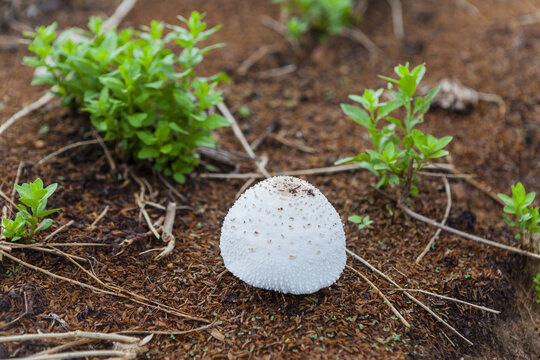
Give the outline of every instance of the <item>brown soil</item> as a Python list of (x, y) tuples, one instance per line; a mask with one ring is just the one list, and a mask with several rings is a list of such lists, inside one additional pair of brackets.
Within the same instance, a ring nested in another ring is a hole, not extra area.
[[(46, 183), (59, 182), (59, 188), (49, 203), (63, 210), (54, 217), (57, 225), (73, 220), (76, 224), (56, 236), (54, 242), (100, 242), (106, 247), (68, 249), (71, 253), (90, 258), (98, 278), (219, 324), (212, 329), (182, 335), (154, 337), (144, 358), (160, 359), (191, 358), (430, 358), (512, 358), (535, 359), (540, 357), (538, 305), (534, 305), (530, 274), (522, 276), (527, 259), (477, 244), (443, 233), (419, 267), (414, 262), (434, 230), (401, 215), (394, 204), (368, 187), (374, 178), (362, 171), (304, 177), (323, 192), (345, 220), (348, 247), (405, 286), (422, 288), (503, 311), (499, 317), (465, 306), (419, 295), (431, 308), (476, 344), (470, 347), (401, 294), (388, 292), (390, 285), (354, 261), (347, 262), (375, 281), (413, 326), (405, 329), (371, 287), (348, 269), (335, 284), (309, 296), (293, 296), (252, 288), (225, 271), (219, 250), (220, 224), (243, 182), (201, 179), (195, 175), (177, 189), (189, 198), (186, 204), (194, 210), (179, 210), (174, 232), (178, 240), (172, 256), (155, 262), (155, 252), (139, 254), (145, 250), (161, 247), (141, 220), (134, 196), (139, 187), (110, 172), (99, 145), (77, 148), (38, 168), (31, 165), (66, 144), (89, 138), (91, 129), (85, 117), (50, 105), (42, 111), (21, 120), (0, 137), (0, 189), (9, 195), (20, 160), (26, 161), (20, 181), (30, 181), (40, 176)], [(462, 171), (471, 173), (495, 192), (509, 192), (510, 185), (521, 180), (528, 191), (540, 192), (540, 70), (540, 29), (537, 24), (518, 25), (518, 16), (539, 11), (539, 0), (491, 1), (475, 2), (481, 14), (472, 14), (452, 1), (403, 1), (406, 42), (401, 44), (392, 34), (389, 6), (383, 1), (371, 1), (360, 27), (383, 51), (375, 60), (358, 44), (339, 36), (319, 45), (312, 43), (294, 52), (283, 37), (263, 26), (260, 19), (263, 14), (278, 18), (278, 8), (269, 1), (246, 1), (190, 0), (175, 2), (141, 0), (121, 26), (139, 26), (156, 19), (173, 23), (177, 14), (187, 15), (193, 10), (206, 11), (209, 25), (224, 24), (213, 40), (228, 44), (206, 58), (201, 73), (225, 71), (234, 79), (226, 88), (226, 102), (234, 112), (242, 105), (250, 107), (251, 115), (240, 124), (250, 142), (257, 138), (271, 122), (279, 120), (279, 130), (288, 140), (317, 149), (309, 154), (267, 138), (256, 151), (269, 157), (268, 171), (328, 166), (341, 157), (354, 155), (366, 147), (362, 129), (344, 116), (338, 104), (348, 102), (347, 95), (383, 85), (377, 74), (390, 75), (395, 64), (406, 61), (427, 64), (427, 84), (451, 76), (476, 90), (502, 96), (508, 109), (503, 118), (496, 104), (482, 103), (462, 114), (438, 109), (431, 109), (422, 128), (436, 136), (453, 135), (450, 160)], [(125, 330), (172, 331), (193, 329), (205, 323), (185, 320), (112, 296), (99, 294), (55, 279), (5, 259), (0, 264), (0, 326), (21, 315), (26, 295), (31, 312), (1, 335), (67, 330), (47, 316), (52, 313), (63, 319), (71, 330), (110, 332)], [(513, 246), (512, 232), (501, 222), (501, 207), (463, 181), (452, 181), (453, 204), (450, 225)], [(0, 85), (3, 119), (39, 97), (43, 88), (31, 87), (32, 70), (19, 64), (27, 52), (17, 44), (0, 52)], [(76, 1), (72, 7), (62, 6), (38, 21), (22, 18), (30, 26), (57, 20), (60, 28), (85, 25), (88, 15), (112, 13), (115, 3)], [(423, 177), (419, 195), (411, 204), (413, 210), (440, 220), (446, 203), (441, 181)], [(12, 254), (32, 264), (80, 281), (93, 282), (65, 259), (48, 254), (16, 250)], [(261, 45), (275, 45), (278, 50), (252, 67), (246, 76), (235, 75), (236, 67)], [(46, 342), (0, 344), (0, 358), (27, 355), (44, 349)], [(156, 191), (155, 201), (164, 204), (174, 197), (145, 167), (123, 164), (147, 179)], [(299, 70), (282, 78), (258, 79), (258, 72), (294, 63)], [(231, 150), (243, 150), (229, 128), (216, 132), (222, 147)], [(345, 219), (352, 214), (369, 215), (375, 224), (361, 231)], [(111, 208), (95, 230), (86, 229), (107, 205)], [(124, 239), (136, 239), (121, 255), (116, 255)], [(164, 214), (158, 209), (149, 209), (153, 221)], [(225, 165), (214, 164), (218, 171), (233, 171)], [(8, 29), (3, 35), (15, 37), (18, 32)], [(50, 128), (45, 134), (37, 133), (44, 124)], [(244, 165), (239, 171), (254, 171)]]

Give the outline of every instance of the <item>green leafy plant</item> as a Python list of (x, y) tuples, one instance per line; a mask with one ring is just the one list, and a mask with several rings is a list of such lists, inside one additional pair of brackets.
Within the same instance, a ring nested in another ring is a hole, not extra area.
[[(208, 110), (223, 101), (217, 86), (220, 82), (228, 81), (228, 77), (222, 73), (207, 77), (196, 77), (194, 69), (208, 52), (223, 45), (215, 44), (200, 49), (197, 45), (219, 30), (219, 26), (208, 29), (203, 20), (204, 15), (194, 11), (188, 19), (178, 17), (188, 28), (154, 21), (140, 31), (129, 29), (102, 32), (102, 20), (94, 17), (89, 20), (88, 31), (73, 29), (56, 36), (56, 23), (25, 35), (32, 39), (28, 49), (37, 56), (24, 58), (24, 63), (36, 67), (44, 67), (47, 73), (34, 79), (33, 84), (45, 84), (54, 86), (54, 93), (62, 98), (62, 104), (80, 107), (90, 114), (91, 123), (108, 138), (117, 140), (118, 148), (137, 159), (149, 159), (153, 164), (154, 170), (173, 177), (177, 182), (184, 183), (186, 174), (190, 173), (199, 162), (195, 149), (200, 146), (216, 146), (210, 130), (231, 125), (225, 118), (217, 114), (209, 114)], [(179, 57), (174, 54), (169, 43), (176, 43), (181, 49)]]
[(28, 240), (32, 240), (37, 232), (47, 229), (53, 224), (53, 220), (48, 218), (42, 219), (49, 215), (60, 210), (58, 209), (46, 210), (49, 197), (54, 193), (57, 187), (56, 183), (50, 185), (44, 188), (42, 180), (39, 178), (33, 182), (14, 186), (19, 195), (19, 201), (21, 204), (17, 205), (18, 212), (14, 220), (3, 218), (1, 222), (2, 234), (13, 242), (25, 237)]
[(361, 17), (355, 11), (355, 0), (273, 0), (277, 3), (280, 3), (282, 8), (288, 15), (287, 26), (290, 38), (299, 39), (308, 32), (325, 37), (325, 36), (334, 35), (341, 33), (343, 29), (359, 21)]
[[(423, 122), (423, 117), (429, 108), (431, 101), (437, 92), (438, 88), (431, 89), (425, 96), (414, 97), (416, 90), (426, 71), (425, 65), (419, 65), (410, 71), (408, 63), (404, 65), (398, 65), (394, 69), (398, 79), (383, 76), (379, 76), (388, 82), (388, 91), (393, 99), (385, 102), (380, 100), (384, 89), (372, 90), (366, 89), (362, 96), (354, 95), (349, 96), (350, 100), (360, 103), (361, 107), (345, 104), (341, 105), (343, 111), (354, 121), (367, 129), (370, 141), (373, 147), (355, 156), (339, 160), (336, 164), (341, 164), (353, 162), (375, 174), (378, 179), (375, 187), (400, 186), (400, 201), (404, 200), (410, 195), (416, 195), (419, 189), (414, 185), (418, 180), (417, 173), (425, 167), (430, 164), (430, 160), (442, 157), (449, 153), (444, 149), (451, 141), (453, 137), (447, 136), (439, 139), (429, 134), (425, 134), (414, 127)], [(391, 116), (392, 113), (401, 108), (404, 113), (403, 119)]]
[(515, 216), (514, 221), (505, 215), (503, 215), (505, 222), (512, 227), (516, 228), (517, 232), (514, 239), (519, 240), (531, 234), (540, 233), (540, 224), (539, 207), (534, 208), (530, 207), (535, 198), (535, 192), (526, 193), (524, 186), (519, 182), (516, 185), (512, 186), (512, 197), (502, 194), (498, 194), (498, 196), (506, 205), (503, 210), (505, 213)]
[(373, 222), (370, 218), (369, 216), (368, 216), (363, 217), (358, 215), (353, 215), (348, 218), (348, 222), (349, 221), (355, 224), (358, 224), (358, 229), (361, 230), (365, 228), (370, 226)]

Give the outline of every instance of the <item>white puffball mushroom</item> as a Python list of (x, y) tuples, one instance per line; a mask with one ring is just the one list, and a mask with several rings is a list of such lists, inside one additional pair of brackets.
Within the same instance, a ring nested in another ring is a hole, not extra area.
[(319, 190), (306, 181), (291, 176), (277, 176), (262, 181), (245, 191), (230, 209), (224, 220), (220, 241), (221, 254), (227, 269), (240, 279), (253, 286), (265, 289), (295, 294), (309, 294), (331, 285), (340, 277), (346, 262), (346, 246), (344, 228), (338, 213)]

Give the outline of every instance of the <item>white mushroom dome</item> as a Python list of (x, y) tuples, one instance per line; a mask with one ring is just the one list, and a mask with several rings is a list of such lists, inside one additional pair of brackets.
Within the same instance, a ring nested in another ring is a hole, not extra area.
[(265, 180), (248, 189), (233, 205), (224, 220), (220, 242), (221, 254), (227, 269), (240, 279), (253, 286), (265, 289), (295, 294), (309, 294), (331, 285), (340, 277), (346, 262), (346, 246), (344, 229), (339, 215), (323, 194), (311, 184), (298, 178), (287, 176), (277, 176)]

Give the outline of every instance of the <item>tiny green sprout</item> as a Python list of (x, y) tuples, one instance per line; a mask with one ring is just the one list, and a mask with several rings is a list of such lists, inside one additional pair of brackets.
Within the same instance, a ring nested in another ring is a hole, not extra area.
[(348, 217), (348, 221), (349, 221), (355, 224), (358, 224), (358, 229), (361, 230), (365, 228), (370, 226), (373, 222), (370, 218), (369, 216), (362, 217), (362, 216), (355, 215)]
[[(423, 122), (423, 117), (429, 108), (431, 100), (438, 93), (438, 88), (430, 89), (425, 96), (415, 96), (416, 91), (426, 71), (425, 65), (421, 64), (411, 70), (408, 63), (395, 66), (394, 71), (398, 75), (398, 79), (383, 76), (379, 76), (388, 82), (387, 92), (391, 95), (391, 100), (385, 101), (380, 100), (385, 89), (372, 90), (366, 89), (362, 95), (349, 95), (351, 100), (360, 104), (360, 107), (347, 104), (341, 104), (343, 112), (360, 125), (367, 129), (369, 139), (373, 147), (355, 156), (339, 160), (336, 164), (355, 163), (360, 167), (368, 170), (376, 176), (379, 181), (374, 185), (378, 188), (389, 186), (399, 186), (399, 199), (402, 203), (410, 195), (415, 196), (418, 192), (418, 188), (414, 185), (419, 179), (417, 174), (433, 160), (447, 155), (448, 151), (444, 149), (452, 140), (451, 135), (440, 138), (425, 134), (414, 127)], [(401, 107), (406, 115), (401, 120), (390, 115)]]
[(30, 241), (33, 240), (35, 234), (50, 227), (53, 223), (53, 219), (42, 219), (61, 209), (55, 209), (47, 210), (46, 208), (49, 197), (54, 193), (57, 187), (56, 183), (50, 185), (44, 188), (42, 180), (39, 178), (32, 183), (28, 183), (20, 185), (15, 185), (15, 189), (19, 195), (19, 199), (20, 204), (17, 205), (18, 212), (13, 220), (6, 218), (1, 218), (0, 228), (3, 228), (2, 235), (14, 241), (24, 238)]
[(527, 194), (523, 185), (519, 181), (516, 185), (512, 186), (512, 197), (506, 195), (501, 193), (497, 195), (505, 204), (503, 211), (508, 214), (512, 215), (516, 218), (513, 220), (505, 215), (503, 215), (505, 222), (512, 227), (516, 228), (517, 232), (514, 239), (521, 240), (525, 235), (527, 243), (531, 234), (540, 233), (540, 224), (539, 207), (534, 208), (530, 207), (535, 198), (535, 193), (533, 192)]
[(241, 118), (247, 118), (251, 113), (251, 112), (250, 108), (244, 105), (243, 105), (238, 109), (238, 113)]
[(537, 273), (537, 274), (533, 280), (534, 284), (535, 284), (536, 300), (537, 303), (540, 303), (540, 273)]

